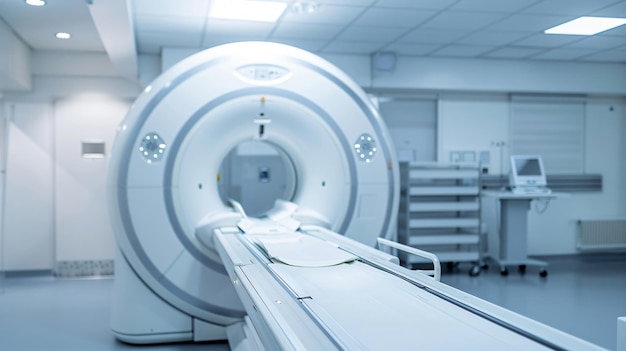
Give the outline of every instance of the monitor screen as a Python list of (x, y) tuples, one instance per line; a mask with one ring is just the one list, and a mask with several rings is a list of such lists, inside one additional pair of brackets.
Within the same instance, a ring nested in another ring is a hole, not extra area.
[(511, 187), (544, 187), (547, 185), (545, 173), (541, 156), (535, 155), (515, 155), (511, 157), (511, 169), (509, 182)]
[(522, 176), (541, 176), (542, 174), (538, 158), (533, 159), (515, 159), (515, 166), (517, 175)]

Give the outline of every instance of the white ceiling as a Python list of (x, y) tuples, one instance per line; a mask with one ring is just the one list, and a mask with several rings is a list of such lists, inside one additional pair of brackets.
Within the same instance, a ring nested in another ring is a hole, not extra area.
[[(208, 19), (207, 14), (212, 0), (128, 0), (130, 22), (134, 31), (137, 52), (141, 54), (159, 54), (162, 47), (205, 48), (233, 41), (252, 40), (265, 40), (290, 44), (316, 53), (369, 54), (380, 51), (392, 51), (400, 55), (431, 57), (448, 57), (609, 62), (626, 63), (626, 25), (591, 37), (551, 35), (542, 34), (545, 29), (583, 15), (626, 17), (626, 1), (610, 0), (318, 0), (320, 10), (312, 14), (299, 15), (289, 10), (275, 23), (250, 22)], [(0, 15), (31, 48), (38, 50), (106, 51), (93, 21), (87, 3), (91, 2), (124, 0), (48, 0), (45, 7), (28, 7), (23, 0), (0, 0)], [(72, 32), (73, 38), (66, 41), (55, 39), (54, 34), (59, 31)]]

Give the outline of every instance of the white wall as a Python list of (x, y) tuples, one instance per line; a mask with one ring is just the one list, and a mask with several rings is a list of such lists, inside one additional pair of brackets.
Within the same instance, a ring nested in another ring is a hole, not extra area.
[[(113, 259), (115, 254), (115, 240), (108, 214), (106, 183), (107, 165), (115, 135), (116, 129), (130, 107), (129, 101), (109, 96), (96, 95), (84, 96), (64, 98), (57, 100), (54, 105), (55, 145), (56, 156), (55, 169), (55, 203), (56, 261), (73, 261)], [(81, 141), (105, 141), (106, 159), (89, 159), (81, 157)]]
[[(437, 158), (447, 162), (449, 150), (488, 150), (491, 154), (489, 172), (495, 174), (509, 170), (499, 160), (507, 158), (509, 105), (508, 94), (518, 92), (570, 94), (577, 93), (611, 96), (626, 96), (626, 66), (610, 64), (564, 64), (512, 61), (476, 62), (472, 60), (453, 59), (437, 60), (400, 57), (395, 71), (372, 75), (369, 65), (369, 56), (338, 55), (325, 57), (344, 70), (360, 84), (368, 88), (399, 91), (409, 95), (417, 92), (439, 94), (438, 111)], [(57, 118), (53, 125), (62, 136), (58, 136), (56, 147), (65, 150), (56, 167), (57, 173), (56, 190), (63, 194), (78, 194), (79, 201), (73, 203), (64, 195), (56, 198), (57, 219), (56, 231), (57, 245), (40, 240), (49, 249), (56, 248), (58, 259), (71, 260), (112, 258), (112, 236), (107, 228), (86, 234), (93, 222), (104, 228), (107, 219), (97, 199), (102, 191), (95, 175), (104, 173), (101, 162), (74, 158), (73, 149), (80, 147), (75, 143), (85, 136), (110, 140), (112, 131), (128, 103), (140, 93), (139, 85), (118, 77), (109, 61), (99, 54), (85, 53), (51, 53), (33, 52), (32, 57), (34, 75), (32, 79), (33, 90), (29, 92), (4, 92), (4, 105), (13, 104), (42, 104)], [(626, 188), (620, 180), (626, 175), (626, 156), (623, 151), (626, 146), (626, 127), (623, 99), (607, 100), (591, 99), (587, 107), (585, 171), (591, 173), (603, 173), (605, 185), (603, 193), (577, 194), (566, 200), (554, 201), (544, 215), (531, 214), (529, 244), (530, 254), (558, 254), (574, 252), (575, 220), (581, 217), (624, 215), (626, 211)], [(148, 84), (160, 71), (192, 52), (165, 48), (162, 56), (140, 58), (140, 84)], [(84, 124), (89, 115), (98, 120), (94, 125)], [(14, 269), (31, 269), (28, 263)], [(15, 244), (8, 240), (4, 249)], [(84, 208), (77, 208), (76, 203), (84, 204)], [(99, 123), (101, 128), (89, 129)], [(44, 254), (41, 261), (49, 261)], [(73, 62), (69, 66), (62, 62)]]
[[(626, 65), (606, 63), (576, 63), (504, 60), (444, 59), (398, 57), (396, 69), (390, 72), (372, 72), (370, 68), (370, 56), (363, 56), (358, 58), (341, 55), (327, 55), (327, 59), (346, 71), (355, 81), (374, 92), (400, 93), (405, 96), (433, 93), (438, 95), (437, 139), (436, 143), (437, 159), (442, 162), (450, 161), (450, 151), (474, 151), (478, 159), (480, 151), (486, 151), (489, 157), (488, 170), (490, 174), (508, 174), (509, 142), (510, 94), (521, 94), (556, 96), (564, 95), (593, 96), (586, 108), (587, 121), (585, 151), (585, 172), (603, 174), (604, 188), (602, 193), (577, 194), (566, 200), (554, 201), (543, 215), (531, 214), (529, 221), (529, 254), (564, 254), (575, 253), (575, 220), (581, 217), (600, 217), (626, 214), (626, 186), (615, 180), (626, 174), (626, 157), (620, 150), (626, 149), (626, 129), (623, 110), (623, 98), (626, 94)], [(166, 47), (163, 51), (162, 68), (167, 68), (193, 52)], [(598, 99), (594, 96), (610, 96), (613, 100)], [(612, 114), (607, 113), (609, 104), (615, 106)]]
[(29, 90), (31, 87), (31, 74), (29, 62), (31, 52), (29, 47), (19, 38), (15, 34), (2, 18), (0, 18), (0, 53), (0, 92), (8, 90)]
[(5, 114), (7, 118), (7, 133), (6, 186), (3, 231), (4, 235), (3, 262), (5, 270), (32, 270), (51, 269), (53, 260), (53, 183), (52, 110), (49, 105), (41, 103), (7, 103)]
[(626, 95), (626, 64), (533, 61), (439, 58), (421, 58), (400, 56), (394, 72), (373, 77), (371, 86), (376, 88), (413, 89), (432, 91), (440, 91), (526, 93), (579, 94)]
[[(589, 98), (585, 108), (586, 123), (585, 132), (585, 159), (584, 172), (590, 174), (601, 174), (603, 178), (603, 192), (598, 192), (573, 194), (568, 198), (553, 200), (544, 214), (539, 214), (533, 209), (529, 212), (528, 251), (530, 255), (573, 254), (577, 252), (575, 247), (576, 233), (576, 221), (581, 218), (602, 218), (626, 215), (626, 207), (622, 197), (626, 191), (624, 164), (624, 146), (626, 135), (623, 131), (626, 118), (624, 101), (620, 99), (597, 99)], [(491, 155), (489, 174), (508, 174), (510, 103), (506, 95), (447, 94), (441, 96), (439, 104), (439, 159), (443, 162), (449, 161), (449, 150), (489, 150)], [(489, 224), (490, 235), (497, 235), (496, 214), (494, 205), (486, 204), (484, 210), (485, 222)]]
[[(109, 225), (104, 187), (107, 160), (87, 160), (80, 157), (81, 139), (105, 139), (107, 152), (110, 152), (116, 127), (127, 111), (130, 103), (140, 92), (140, 85), (118, 77), (106, 55), (93, 53), (34, 52), (32, 56), (34, 74), (32, 78), (33, 90), (28, 92), (4, 92), (4, 104), (45, 106), (48, 116), (40, 115), (36, 123), (48, 125), (51, 132), (49, 152), (55, 149), (56, 164), (50, 164), (56, 177), (51, 174), (46, 177), (55, 196), (47, 206), (49, 211), (55, 210), (53, 219), (50, 223), (50, 232), (55, 240), (39, 241), (41, 251), (46, 250), (54, 256), (28, 257), (29, 262), (23, 261), (6, 266), (7, 270), (42, 269), (52, 269), (55, 261), (94, 260), (114, 259), (114, 237)], [(9, 156), (21, 153), (18, 148), (8, 149)], [(33, 209), (14, 210), (27, 216)], [(41, 166), (29, 176), (44, 174)], [(34, 267), (34, 263), (48, 260), (46, 267), (40, 264)], [(21, 237), (15, 244), (28, 243)], [(6, 240), (5, 251), (9, 248), (10, 240)]]
[(398, 160), (411, 162), (436, 161), (437, 119), (437, 100), (433, 99), (383, 99), (378, 100), (379, 110), (388, 128), (398, 154)]
[[(553, 200), (547, 211), (541, 215), (531, 212), (529, 216), (529, 252), (535, 254), (568, 254), (576, 252), (576, 220), (581, 219), (588, 219), (626, 216), (626, 208), (622, 199), (626, 186), (624, 180), (626, 175), (622, 163), (625, 151), (622, 147), (626, 134), (622, 133), (624, 122), (626, 118), (625, 105), (619, 101), (591, 101), (586, 105), (585, 151), (585, 172), (591, 174), (602, 174), (603, 180), (603, 188), (602, 192), (574, 194), (569, 198)], [(609, 110), (613, 105), (613, 111)]]
[(505, 146), (508, 142), (509, 116), (509, 106), (508, 97), (503, 94), (444, 94), (439, 98), (438, 133), (438, 162), (450, 162), (450, 152), (468, 151), (478, 153), (482, 151), (489, 151), (489, 162), (487, 166), (490, 174), (498, 174), (509, 171), (505, 164), (508, 157), (508, 150)]
[[(5, 144), (7, 140), (5, 133), (6, 128), (5, 127), (6, 122), (5, 119), (3, 95), (0, 95), (0, 272), (4, 271), (4, 234), (4, 216), (5, 184), (6, 177), (5, 176), (5, 151), (6, 149)], [(0, 274), (0, 280), (2, 277)]]

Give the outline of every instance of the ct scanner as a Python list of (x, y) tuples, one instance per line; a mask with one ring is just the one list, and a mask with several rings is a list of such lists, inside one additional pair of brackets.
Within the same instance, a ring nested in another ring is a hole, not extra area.
[[(597, 349), (591, 344), (451, 288), (422, 273), (400, 267), (395, 257), (373, 247), (383, 244), (403, 250), (411, 250), (393, 242), (399, 193), (397, 161), (388, 131), (366, 94), (344, 73), (318, 56), (289, 46), (262, 42), (246, 42), (219, 46), (187, 58), (161, 75), (138, 97), (119, 129), (110, 162), (110, 208), (118, 245), (111, 327), (118, 340), (140, 344), (185, 341), (228, 340), (232, 349), (289, 349), (312, 350), (351, 349)], [(221, 160), (239, 143), (254, 139), (276, 146), (287, 161), (291, 180), (286, 190), (287, 201), (277, 201), (277, 207), (262, 218), (249, 218), (236, 201), (224, 201), (217, 192)], [(432, 256), (435, 276), (439, 275), (437, 258)]]

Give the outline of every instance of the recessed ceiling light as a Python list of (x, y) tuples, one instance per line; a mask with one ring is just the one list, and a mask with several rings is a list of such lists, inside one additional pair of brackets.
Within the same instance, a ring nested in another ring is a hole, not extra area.
[(70, 39), (72, 34), (64, 32), (60, 32), (55, 34), (56, 38), (61, 39)]
[(551, 28), (544, 31), (548, 34), (583, 35), (594, 35), (601, 32), (626, 24), (626, 18), (596, 17), (583, 16), (573, 20)]
[(43, 6), (47, 3), (43, 0), (25, 0), (25, 3), (32, 6)]
[(275, 22), (283, 13), (287, 6), (286, 2), (267, 1), (237, 0), (213, 0), (209, 14), (210, 18), (242, 20), (269, 22)]

